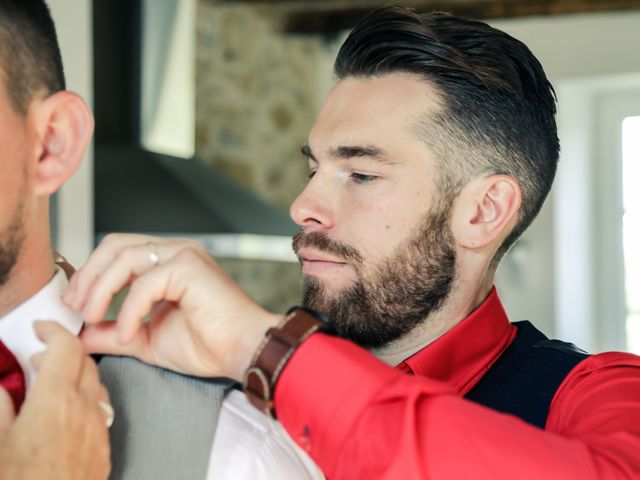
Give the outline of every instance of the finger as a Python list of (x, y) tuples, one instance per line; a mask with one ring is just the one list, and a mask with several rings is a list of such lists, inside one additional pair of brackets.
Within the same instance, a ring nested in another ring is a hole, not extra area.
[(161, 247), (152, 242), (140, 245), (126, 246), (118, 251), (115, 258), (95, 280), (91, 288), (87, 291), (83, 316), (86, 322), (92, 324), (101, 321), (105, 316), (113, 297), (120, 291), (134, 278), (139, 276), (156, 265), (160, 258), (165, 258), (173, 253), (171, 246)]
[(101, 391), (100, 393), (101, 386), (98, 374), (98, 370), (94, 360), (85, 355), (78, 384), (78, 389), (83, 396), (93, 401), (98, 401)]
[(151, 311), (156, 303), (162, 301), (179, 302), (184, 292), (184, 283), (179, 280), (186, 277), (183, 271), (193, 269), (193, 263), (183, 260), (183, 255), (178, 262), (173, 259), (168, 262), (148, 271), (136, 279), (132, 284), (119, 312), (117, 320), (118, 340), (125, 344), (131, 342), (137, 335), (142, 326), (142, 321)]
[(104, 416), (106, 428), (110, 427), (114, 419), (114, 411), (111, 405), (108, 393), (106, 389), (100, 382), (96, 364), (90, 357), (85, 356), (78, 389), (81, 396), (85, 398), (90, 405), (94, 404), (98, 406)]
[(34, 327), (37, 337), (47, 345), (40, 361), (38, 381), (56, 383), (62, 385), (76, 385), (81, 371), (83, 358), (83, 350), (80, 341), (59, 324), (52, 321), (34, 321)]
[(111, 403), (109, 395), (107, 389), (100, 383), (97, 393), (97, 401), (98, 405), (102, 412), (105, 418), (105, 423), (107, 428), (111, 427), (113, 423), (115, 418), (115, 414), (114, 409)]
[(0, 387), (0, 439), (3, 438), (6, 433), (11, 426), (15, 418), (14, 407), (13, 403), (9, 394), (5, 389)]
[(44, 352), (40, 352), (33, 354), (30, 359), (30, 361), (33, 367), (36, 372), (39, 372), (44, 356)]
[(146, 327), (141, 328), (138, 333), (129, 343), (125, 344), (119, 342), (117, 334), (116, 322), (105, 322), (94, 326), (88, 326), (83, 329), (80, 336), (86, 352), (91, 353), (97, 353), (115, 355), (121, 355), (135, 357), (145, 362), (150, 363), (148, 348)]
[(67, 290), (63, 296), (63, 301), (76, 310), (83, 310), (87, 291), (90, 289), (95, 281), (104, 270), (113, 260), (117, 252), (124, 246), (129, 245), (144, 244), (147, 242), (157, 240), (148, 236), (133, 234), (110, 234), (104, 238), (96, 249), (90, 256), (84, 266), (75, 273), (71, 279)]

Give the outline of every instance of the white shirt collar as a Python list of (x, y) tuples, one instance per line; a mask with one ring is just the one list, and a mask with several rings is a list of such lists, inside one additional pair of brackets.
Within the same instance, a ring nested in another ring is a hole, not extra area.
[(24, 371), (27, 388), (31, 386), (37, 375), (30, 362), (30, 357), (37, 352), (44, 350), (44, 345), (36, 336), (32, 326), (35, 320), (55, 320), (76, 336), (79, 333), (83, 324), (81, 314), (69, 308), (62, 303), (61, 296), (68, 283), (64, 272), (58, 268), (51, 281), (33, 296), (0, 319), (0, 338), (16, 357)]

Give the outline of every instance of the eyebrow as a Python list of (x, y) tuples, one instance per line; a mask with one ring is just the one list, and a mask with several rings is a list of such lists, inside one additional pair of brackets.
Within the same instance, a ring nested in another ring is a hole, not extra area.
[[(349, 159), (354, 158), (367, 157), (387, 163), (392, 163), (384, 151), (376, 147), (368, 146), (339, 146), (330, 150), (330, 156), (339, 159)], [(318, 162), (311, 148), (307, 143), (301, 147), (301, 152), (304, 156)]]

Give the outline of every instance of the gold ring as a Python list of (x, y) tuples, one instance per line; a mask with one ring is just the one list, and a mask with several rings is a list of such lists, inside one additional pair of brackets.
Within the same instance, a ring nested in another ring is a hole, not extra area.
[(107, 428), (111, 427), (114, 421), (115, 417), (115, 413), (113, 407), (107, 402), (102, 400), (98, 400), (98, 405), (101, 409), (105, 417), (105, 423)]
[(154, 267), (158, 265), (160, 258), (158, 252), (157, 245), (153, 242), (148, 242), (147, 245), (149, 248), (149, 257), (148, 257), (152, 267)]

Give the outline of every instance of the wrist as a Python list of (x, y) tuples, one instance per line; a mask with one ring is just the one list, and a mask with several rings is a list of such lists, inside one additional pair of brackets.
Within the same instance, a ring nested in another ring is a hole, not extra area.
[(243, 329), (239, 334), (233, 358), (233, 363), (228, 370), (230, 373), (229, 377), (239, 382), (242, 382), (246, 371), (249, 367), (254, 356), (270, 328), (275, 327), (283, 320), (284, 316), (263, 311), (252, 318), (255, 323), (249, 328)]

